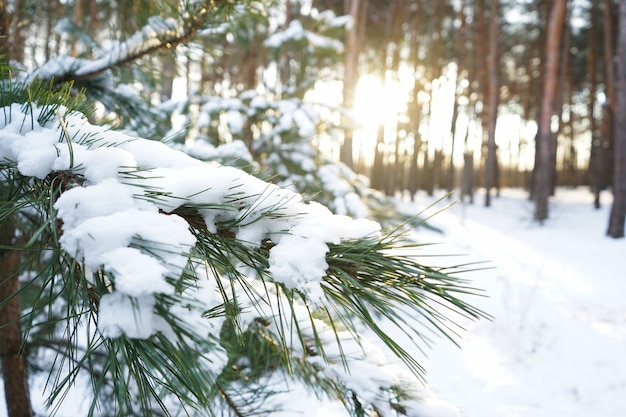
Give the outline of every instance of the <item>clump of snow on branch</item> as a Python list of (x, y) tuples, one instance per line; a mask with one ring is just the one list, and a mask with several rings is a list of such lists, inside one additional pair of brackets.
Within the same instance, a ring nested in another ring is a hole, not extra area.
[[(292, 20), (286, 28), (282, 31), (278, 31), (269, 36), (263, 45), (271, 49), (279, 49), (286, 43), (291, 42), (306, 41), (307, 45), (312, 48), (333, 50), (338, 53), (342, 53), (345, 49), (343, 43), (333, 38), (309, 31), (303, 27), (302, 23), (298, 20)], [(319, 22), (322, 30), (345, 27), (351, 22), (344, 16), (340, 17), (335, 17), (331, 11), (328, 11), (323, 14), (319, 14), (311, 17)]]
[(253, 158), (244, 142), (240, 140), (236, 140), (215, 146), (205, 140), (199, 139), (183, 144), (174, 143), (170, 145), (173, 148), (181, 151), (189, 155), (202, 160), (223, 161), (239, 161), (248, 164), (253, 164)]
[[(64, 55), (60, 55), (55, 59), (48, 62), (42, 67), (32, 74), (44, 78), (61, 78), (70, 71), (76, 76), (98, 73), (109, 68), (116, 63), (123, 61), (148, 49), (159, 46), (163, 43), (163, 39), (179, 37), (185, 33), (185, 21), (181, 19), (167, 18), (153, 16), (148, 19), (148, 23), (131, 37), (122, 42), (110, 42), (103, 48), (97, 51), (100, 55), (96, 60), (77, 59)], [(71, 30), (71, 23), (65, 20), (55, 28), (58, 34)]]
[[(226, 164), (247, 165), (258, 163), (266, 176), (272, 177), (280, 187), (296, 190), (308, 197), (313, 196), (337, 214), (342, 214), (357, 218), (372, 217), (366, 201), (378, 200), (377, 192), (369, 187), (369, 181), (366, 177), (356, 174), (345, 165), (325, 159), (315, 148), (314, 144), (319, 137), (322, 123), (328, 128), (333, 122), (322, 118), (320, 108), (297, 97), (277, 98), (270, 94), (262, 95), (254, 91), (244, 91), (237, 97), (197, 96), (190, 99), (192, 103), (199, 103), (199, 113), (194, 117), (188, 114), (186, 125), (195, 126), (198, 130), (190, 131), (185, 142), (169, 144), (174, 148), (204, 160), (216, 160)], [(240, 138), (244, 135), (240, 127), (253, 123), (255, 136), (249, 148)]]

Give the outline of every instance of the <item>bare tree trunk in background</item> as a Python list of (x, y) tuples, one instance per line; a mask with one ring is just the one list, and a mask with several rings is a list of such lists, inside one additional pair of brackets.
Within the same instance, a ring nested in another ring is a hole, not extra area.
[[(420, 133), (420, 125), (422, 121), (422, 103), (420, 102), (419, 95), (423, 87), (423, 79), (418, 76), (418, 64), (414, 62), (414, 77), (411, 95), (411, 99), (408, 104), (407, 114), (409, 117), (409, 128), (412, 133), (413, 143), (413, 148), (410, 158), (408, 174), (408, 187), (412, 200), (415, 201), (420, 183), (419, 162), (422, 146), (422, 139)], [(417, 55), (420, 43), (420, 40), (413, 28), (410, 42), (411, 54), (415, 56)], [(416, 22), (412, 22), (412, 25), (416, 25)]]
[[(343, 84), (343, 108), (350, 110), (354, 108), (354, 98), (356, 86), (359, 77), (358, 64), (361, 46), (366, 20), (366, 15), (368, 0), (346, 0), (345, 4), (346, 8), (346, 13), (352, 17), (353, 21), (352, 27), (348, 31), (346, 35), (346, 47)], [(348, 166), (353, 168), (353, 132), (351, 128), (345, 129), (345, 135), (343, 143), (340, 149), (340, 160)]]
[(49, 61), (52, 55), (51, 48), (51, 44), (53, 41), (54, 33), (54, 29), (53, 20), (55, 16), (53, 12), (54, 10), (54, 0), (47, 0), (45, 6), (47, 10), (47, 18), (45, 23), (46, 41), (44, 44), (44, 57), (45, 61)]
[[(76, 26), (80, 28), (82, 27), (82, 25), (84, 14), (84, 0), (76, 0), (74, 6), (74, 10), (73, 21)], [(78, 56), (77, 43), (77, 38), (74, 36), (72, 36), (71, 45), (71, 56)]]
[[(474, 113), (476, 117), (480, 122), (481, 129), (477, 129), (477, 133), (476, 137), (480, 139), (481, 149), (478, 154), (480, 161), (478, 172), (482, 172), (482, 168), (485, 163), (487, 152), (487, 144), (488, 120), (487, 110), (489, 97), (489, 64), (488, 60), (489, 52), (488, 47), (490, 43), (489, 38), (489, 23), (485, 17), (487, 13), (486, 0), (476, 0), (474, 4), (474, 20), (472, 25), (473, 31), (473, 37), (472, 41), (476, 48), (476, 61), (475, 66), (476, 72), (475, 79), (478, 80), (476, 91), (477, 97), (474, 107)], [(478, 185), (484, 185), (479, 180)], [(485, 178), (484, 174), (481, 178)]]
[(624, 234), (626, 214), (626, 0), (620, 0), (619, 7), (618, 57), (616, 84), (616, 89), (615, 93), (616, 99), (616, 108), (614, 114), (614, 159), (613, 194), (613, 201), (607, 234), (614, 238), (623, 238)]
[[(400, 52), (401, 48), (400, 46), (403, 36), (402, 26), (404, 13), (404, 0), (396, 0), (391, 5), (392, 9), (389, 18), (389, 23), (390, 41), (392, 45), (391, 60), (391, 64), (389, 68), (389, 76), (393, 85), (399, 85)], [(389, 169), (388, 195), (394, 195), (395, 191), (402, 189), (401, 178), (402, 163), (401, 162), (400, 148), (402, 139), (398, 137), (398, 127), (396, 118), (395, 126), (389, 126), (390, 129), (393, 128), (393, 132), (391, 136), (394, 141), (394, 145), (393, 164), (390, 164)]]
[[(289, 85), (289, 81), (291, 78), (291, 66), (290, 62), (291, 58), (289, 53), (283, 48), (281, 48), (278, 67), (281, 89)], [(285, 21), (283, 27), (284, 31), (288, 28), (292, 20), (293, 14), (293, 6), (290, 0), (285, 0)]]
[[(525, 135), (520, 135), (521, 139), (518, 144), (518, 157), (516, 170), (517, 180), (522, 186), (530, 192), (532, 185), (527, 176), (527, 168), (525, 165), (525, 161), (521, 157), (529, 146), (528, 139)], [(534, 98), (534, 85), (536, 82), (536, 77), (531, 77), (522, 91), (521, 103), (522, 115), (521, 113), (522, 120), (528, 121), (533, 120), (532, 111), (531, 111)], [(533, 52), (531, 48), (527, 48), (524, 53), (523, 58), (526, 63), (525, 70), (527, 74), (533, 74), (533, 69), (532, 58)], [(528, 122), (524, 122), (525, 126)], [(522, 166), (522, 162), (524, 162), (524, 166)]]
[(601, 158), (599, 167), (601, 171), (601, 182), (602, 189), (611, 184), (614, 159), (612, 156), (614, 140), (614, 119), (616, 103), (615, 90), (615, 67), (614, 58), (616, 53), (613, 40), (614, 34), (614, 23), (615, 12), (612, 0), (605, 0), (603, 6), (603, 44), (604, 66), (604, 90), (606, 98), (602, 113), (600, 143), (601, 149)]
[(460, 26), (458, 31), (456, 48), (457, 62), (457, 73), (455, 93), (453, 106), (453, 114), (451, 124), (451, 141), (450, 158), (447, 189), (448, 193), (448, 198), (452, 198), (452, 191), (454, 190), (455, 178), (455, 173), (454, 156), (456, 140), (456, 126), (459, 114), (459, 98), (461, 94), (461, 83), (464, 64), (464, 48), (466, 40), (465, 0), (461, 0), (458, 16)]
[(470, 197), (469, 198), (469, 203), (473, 205), (474, 199), (474, 157), (473, 153), (469, 151), (465, 151), (463, 156), (464, 156), (463, 174), (462, 178), (461, 189), (461, 200), (464, 201), (466, 196)]
[(613, 21), (613, 13), (614, 13), (612, 0), (604, 0), (604, 7), (603, 32), (604, 48), (605, 78), (607, 102), (610, 108), (610, 112), (614, 114), (615, 106), (615, 90), (614, 86), (615, 82), (615, 76), (614, 53), (613, 38), (614, 34)]
[[(23, 0), (16, 0), (12, 3), (7, 0), (0, 0), (0, 37), (0, 53), (5, 54), (8, 60), (14, 60), (18, 62), (23, 62), (24, 48), (24, 40), (22, 34), (22, 24), (25, 19), (25, 14), (24, 10), (25, 6)], [(13, 4), (11, 17), (9, 7), (9, 3)]]
[(0, 0), (0, 55), (4, 55), (6, 58), (10, 58), (10, 53), (11, 51), (9, 38), (10, 34), (9, 29), (9, 22), (10, 22), (7, 5), (8, 0)]
[(160, 84), (161, 88), (160, 94), (163, 101), (172, 99), (174, 79), (176, 76), (176, 48), (172, 48), (158, 58), (162, 65)]
[(370, 177), (371, 177), (371, 186), (375, 189), (383, 191), (384, 187), (384, 149), (383, 151), (384, 143), (384, 127), (381, 123), (377, 129), (377, 136), (376, 143), (374, 151), (374, 157), (373, 164)]
[(560, 51), (563, 28), (567, 6), (567, 0), (555, 0), (550, 16), (548, 26), (544, 83), (538, 129), (537, 148), (539, 167), (535, 167), (535, 199), (536, 205), (534, 218), (541, 223), (548, 218), (548, 200), (550, 193), (553, 173), (552, 160), (552, 142), (554, 138), (551, 128), (551, 120), (555, 107), (557, 93)]
[(485, 175), (485, 207), (491, 206), (491, 188), (495, 185), (497, 165), (495, 134), (499, 101), (499, 55), (498, 48), (499, 26), (499, 0), (491, 0), (490, 14), (489, 41), (488, 68), (489, 73), (488, 80), (488, 94), (487, 117), (488, 130), (487, 153)]
[[(421, 171), (421, 180), (422, 182), (421, 187), (426, 191), (428, 196), (433, 196), (435, 187), (434, 162), (434, 153), (436, 150), (432, 148), (432, 141), (425, 141), (425, 147), (423, 151), (423, 163)], [(432, 88), (428, 91), (429, 97), (425, 108), (426, 112), (422, 115), (426, 121), (425, 125), (427, 126), (425, 137), (429, 138), (432, 133), (431, 127), (431, 120), (433, 116), (433, 99), (434, 89)], [(433, 153), (433, 157), (431, 160), (431, 151)]]
[(454, 189), (455, 179), (455, 172), (454, 157), (456, 138), (456, 125), (458, 120), (459, 110), (459, 106), (458, 102), (460, 85), (459, 78), (461, 74), (457, 73), (457, 79), (454, 100), (450, 134), (451, 134), (450, 157), (448, 168), (447, 185), (448, 198), (450, 199), (452, 197), (452, 193)]
[[(573, 76), (573, 60), (570, 56), (570, 49), (569, 46), (565, 52), (568, 59), (567, 69), (565, 73), (568, 81), (567, 86), (567, 98), (569, 113), (569, 118), (567, 124), (568, 134), (568, 146), (565, 155), (567, 155), (564, 165), (564, 169), (569, 180), (567, 185), (574, 187), (579, 183), (578, 160), (578, 153), (576, 147), (576, 141), (577, 137), (576, 132), (576, 121), (577, 113), (573, 110), (576, 104), (576, 100), (574, 96)], [(568, 23), (567, 27), (569, 31), (568, 37), (572, 36), (572, 29), (571, 24)]]
[(419, 189), (418, 178), (419, 159), (421, 147), (421, 138), (417, 130), (414, 135), (413, 150), (409, 166), (408, 181), (408, 189), (410, 193), (412, 201), (415, 201), (418, 189)]
[[(476, 49), (477, 61), (475, 79), (478, 81), (479, 87), (477, 92), (484, 102), (486, 99), (488, 82), (488, 74), (485, 69), (487, 66), (486, 57), (488, 56), (488, 52), (487, 48), (489, 35), (487, 29), (487, 23), (485, 19), (485, 0), (476, 0), (474, 5), (475, 11), (475, 15), (472, 27), (472, 40)], [(476, 114), (483, 119), (484, 109), (482, 114)]]
[(589, 12), (589, 19), (590, 25), (589, 30), (587, 50), (587, 60), (588, 66), (587, 70), (589, 77), (589, 87), (588, 106), (589, 128), (591, 135), (591, 141), (589, 163), (589, 174), (592, 191), (594, 195), (594, 208), (600, 209), (600, 192), (604, 187), (602, 179), (602, 169), (603, 149), (601, 137), (598, 136), (596, 118), (594, 113), (596, 102), (597, 79), (596, 74), (597, 66), (596, 61), (597, 57), (595, 40), (597, 36), (597, 29), (596, 14), (598, 9), (595, 2), (591, 4)]
[[(23, 26), (28, 17), (26, 11), (27, 5), (25, 0), (17, 0), (14, 2), (13, 15), (9, 23), (10, 25), (10, 30), (6, 29), (8, 34), (10, 31), (10, 41), (11, 51), (10, 58), (18, 62), (24, 62), (24, 55), (25, 47), (24, 43)], [(3, 1), (7, 2), (9, 1), (5, 0)]]
[[(553, 113), (558, 118), (558, 124), (554, 138), (551, 142), (551, 155), (552, 174), (550, 188), (550, 197), (555, 194), (558, 179), (557, 158), (557, 150), (559, 138), (562, 138), (562, 134), (565, 129), (565, 125), (563, 122), (563, 117), (566, 100), (568, 100), (567, 91), (571, 83), (568, 79), (569, 73), (568, 69), (570, 65), (571, 31), (567, 9), (564, 22), (560, 49), (561, 53), (559, 64), (559, 71), (557, 85), (557, 96), (555, 100), (555, 107)], [(571, 119), (572, 116), (571, 106), (568, 110)]]
[[(19, 251), (7, 249), (0, 249), (0, 360), (3, 378), (8, 417), (32, 417), (33, 413), (30, 400), (26, 362), (23, 350), (20, 314), (20, 303), (18, 294), (19, 288)], [(4, 218), (0, 224), (0, 247), (6, 248), (15, 244), (16, 237), (14, 225), (10, 218)]]

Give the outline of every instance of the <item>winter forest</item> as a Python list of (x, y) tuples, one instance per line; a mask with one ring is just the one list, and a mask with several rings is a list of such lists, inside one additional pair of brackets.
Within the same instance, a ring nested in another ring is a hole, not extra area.
[[(441, 382), (442, 373), (466, 375), (452, 366), (465, 348), (464, 337), (478, 323), (497, 323), (515, 309), (515, 297), (501, 298), (483, 262), (506, 253), (509, 258), (494, 280), (548, 273), (535, 267), (544, 261), (509, 239), (533, 239), (539, 252), (549, 232), (574, 223), (601, 237), (591, 247), (607, 256), (593, 271), (607, 280), (624, 271), (613, 254), (622, 250), (626, 215), (626, 0), (0, 0), (0, 367), (4, 392), (0, 417), (55, 416), (172, 416), (491, 417), (455, 404), (451, 379)], [(592, 268), (578, 261), (590, 255), (572, 247), (562, 294), (572, 290), (570, 279)], [(572, 194), (588, 196), (588, 213), (580, 206), (566, 206), (581, 216), (568, 220), (564, 208)], [(473, 212), (502, 235), (470, 224), (450, 225)], [(490, 240), (476, 259), (449, 257), (455, 250), (472, 252), (480, 239)], [(526, 210), (527, 229), (505, 229), (521, 206)], [(565, 276), (555, 254), (549, 273), (559, 279)], [(520, 409), (495, 416), (543, 415)], [(604, 297), (606, 310), (625, 286)], [(593, 240), (563, 233), (565, 242)], [(459, 247), (432, 244), (460, 238)], [(620, 414), (606, 400), (607, 417)], [(624, 379), (611, 385), (614, 391), (626, 387)], [(586, 391), (579, 386), (574, 392), (577, 402)]]

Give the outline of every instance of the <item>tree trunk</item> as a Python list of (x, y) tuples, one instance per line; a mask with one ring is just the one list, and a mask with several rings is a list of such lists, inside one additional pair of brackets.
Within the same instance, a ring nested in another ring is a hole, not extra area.
[(489, 39), (488, 72), (489, 70), (488, 83), (488, 94), (487, 117), (488, 130), (487, 153), (485, 172), (485, 207), (491, 206), (491, 189), (495, 184), (497, 168), (495, 134), (498, 110), (499, 98), (499, 55), (498, 50), (499, 4), (499, 0), (491, 0)]
[[(161, 100), (166, 101), (172, 99), (174, 80), (176, 76), (176, 48), (172, 48), (165, 53), (159, 58), (162, 66), (160, 84), (160, 90)], [(189, 62), (188, 58), (187, 62)]]
[[(390, 15), (390, 28), (391, 35), (390, 40), (392, 44), (391, 57), (391, 64), (389, 74), (392, 86), (397, 87), (400, 83), (400, 77), (401, 45), (404, 37), (403, 26), (403, 19), (405, 15), (405, 0), (395, 0), (392, 5), (392, 11)], [(393, 164), (390, 170), (390, 195), (394, 195), (395, 191), (403, 191), (402, 174), (403, 166), (401, 152), (401, 147), (403, 140), (398, 134), (398, 123), (399, 117), (396, 117), (394, 124), (389, 126), (392, 131), (392, 137), (394, 140), (394, 151)]]
[(455, 183), (455, 172), (454, 157), (456, 141), (456, 129), (459, 113), (459, 98), (461, 94), (461, 83), (464, 64), (464, 48), (466, 40), (465, 0), (462, 0), (459, 8), (458, 17), (460, 24), (456, 46), (457, 64), (456, 84), (453, 107), (453, 114), (451, 124), (451, 139), (450, 160), (448, 172), (448, 182), (447, 189), (448, 193), (448, 198), (451, 198)]
[[(18, 293), (19, 287), (19, 251), (0, 248), (0, 355), (8, 417), (33, 417), (33, 412), (31, 406), (28, 385), (28, 379), (25, 356), (23, 350), (20, 316), (20, 305)], [(0, 224), (0, 247), (9, 247), (15, 244), (15, 228), (13, 222), (5, 217)]]
[[(76, 0), (74, 6), (74, 10), (73, 21), (75, 25), (79, 28), (83, 27), (82, 22), (83, 24), (84, 12), (84, 0)], [(71, 45), (71, 56), (78, 56), (77, 42), (78, 40), (76, 36), (72, 36)]]
[(8, 0), (0, 0), (0, 55), (3, 55), (8, 58), (3, 58), (5, 59), (10, 58), (10, 51), (11, 51), (9, 38), (10, 34), (9, 29), (9, 17), (7, 5)]
[(607, 102), (610, 108), (611, 113), (614, 113), (615, 107), (615, 90), (614, 86), (615, 78), (614, 72), (615, 72), (613, 59), (614, 55), (613, 38), (614, 34), (613, 27), (613, 4), (612, 0), (604, 0), (604, 7), (603, 31), (604, 47), (605, 75), (606, 92)]
[(626, 0), (620, 0), (619, 6), (618, 58), (616, 85), (616, 110), (614, 113), (614, 154), (613, 203), (611, 211), (608, 230), (607, 234), (614, 238), (623, 238), (626, 215)]
[(591, 135), (591, 141), (589, 161), (589, 174), (591, 186), (594, 196), (594, 208), (600, 209), (600, 192), (603, 188), (601, 172), (602, 172), (602, 142), (600, 137), (598, 137), (596, 118), (594, 112), (596, 105), (596, 95), (597, 83), (596, 70), (597, 66), (596, 61), (596, 46), (595, 41), (597, 34), (596, 14), (597, 8), (593, 2), (589, 11), (589, 19), (590, 23), (587, 50), (587, 61), (588, 65), (587, 70), (589, 77), (588, 113), (589, 121), (589, 128)]
[[(557, 96), (555, 102), (555, 107), (552, 113), (557, 116), (558, 124), (556, 131), (554, 134), (554, 138), (551, 142), (551, 159), (552, 173), (550, 187), (550, 197), (555, 194), (559, 173), (557, 169), (557, 146), (559, 138), (561, 138), (565, 128), (563, 121), (563, 115), (565, 107), (565, 103), (568, 97), (566, 93), (567, 89), (571, 84), (568, 79), (568, 74), (571, 39), (571, 26), (568, 21), (566, 9), (566, 16), (563, 26), (563, 30), (561, 38), (562, 43), (560, 47), (561, 53), (559, 64), (559, 72), (557, 84)], [(572, 115), (571, 106), (568, 110), (570, 118)]]
[(371, 186), (375, 189), (382, 191), (384, 190), (384, 160), (384, 126), (380, 124), (377, 130), (377, 137), (375, 149), (373, 165), (371, 173)]
[(602, 189), (611, 184), (614, 159), (610, 157), (613, 153), (614, 133), (615, 97), (615, 65), (614, 63), (615, 51), (613, 39), (614, 35), (614, 28), (613, 21), (615, 13), (612, 0), (606, 0), (604, 3), (603, 20), (603, 43), (604, 65), (604, 83), (606, 99), (603, 109), (601, 127), (600, 144), (601, 148), (599, 165), (601, 182)]
[[(346, 47), (343, 83), (343, 108), (350, 110), (354, 108), (354, 98), (356, 86), (359, 78), (358, 64), (362, 39), (366, 22), (366, 13), (368, 0), (346, 0), (346, 12), (353, 18), (353, 24), (346, 34)], [(340, 160), (348, 166), (353, 168), (353, 132), (351, 128), (347, 128), (345, 131), (344, 141), (340, 149)]]
[(557, 94), (561, 40), (567, 5), (567, 0), (555, 0), (550, 16), (548, 27), (544, 83), (542, 95), (541, 112), (539, 117), (537, 142), (538, 164), (535, 168), (535, 199), (536, 205), (534, 218), (542, 224), (548, 217), (548, 200), (550, 193), (553, 173), (552, 160), (552, 142), (554, 138), (551, 128), (551, 120), (555, 107), (555, 102)]
[(474, 195), (474, 156), (472, 152), (466, 151), (464, 154), (464, 160), (463, 173), (461, 187), (461, 200), (465, 202), (465, 196), (469, 196), (469, 203), (473, 205)]

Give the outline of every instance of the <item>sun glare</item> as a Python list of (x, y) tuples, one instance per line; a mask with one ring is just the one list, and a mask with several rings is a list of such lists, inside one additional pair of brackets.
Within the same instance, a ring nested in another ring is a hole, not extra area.
[(353, 114), (359, 127), (354, 132), (354, 145), (366, 159), (373, 155), (376, 144), (379, 126), (394, 126), (397, 122), (398, 116), (406, 106), (407, 97), (402, 95), (398, 83), (384, 82), (378, 77), (371, 75), (365, 75), (360, 78), (356, 88)]

